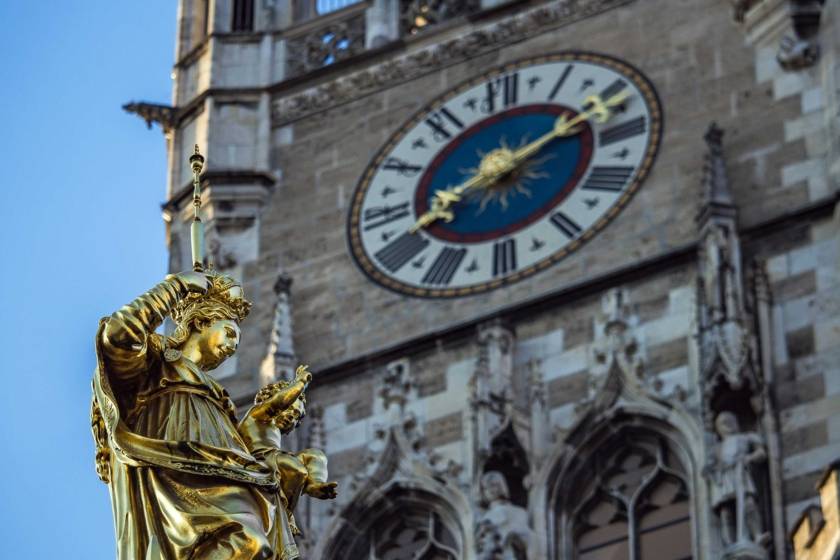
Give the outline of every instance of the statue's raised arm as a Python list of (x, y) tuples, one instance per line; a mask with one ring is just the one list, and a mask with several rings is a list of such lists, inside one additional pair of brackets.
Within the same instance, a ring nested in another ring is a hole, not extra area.
[(190, 294), (202, 294), (206, 292), (209, 284), (207, 277), (203, 273), (189, 271), (167, 276), (165, 280), (120, 309), (104, 320), (100, 336), (100, 347), (114, 380), (120, 379), (127, 380), (141, 375), (150, 369), (150, 359), (154, 359), (154, 352), (150, 350), (155, 330), (173, 310), (176, 305)]

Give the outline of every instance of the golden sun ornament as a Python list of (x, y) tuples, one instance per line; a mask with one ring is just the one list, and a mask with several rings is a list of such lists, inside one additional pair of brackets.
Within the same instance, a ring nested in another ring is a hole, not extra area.
[[(481, 195), (481, 200), (476, 215), (482, 214), (490, 202), (496, 202), (500, 205), (503, 211), (507, 210), (509, 203), (508, 198), (521, 194), (530, 199), (532, 194), (528, 187), (530, 181), (541, 178), (547, 178), (549, 174), (541, 170), (542, 164), (553, 158), (555, 154), (549, 154), (540, 158), (526, 160), (517, 165), (515, 159), (515, 150), (508, 145), (506, 137), (501, 137), (500, 142), (501, 147), (485, 153), (481, 150), (477, 150), (476, 154), (481, 160), (478, 167), (458, 170), (467, 175), (481, 175), (495, 180), (482, 190), (468, 193), (469, 197)], [(528, 143), (528, 136), (524, 135), (516, 148), (517, 150)]]

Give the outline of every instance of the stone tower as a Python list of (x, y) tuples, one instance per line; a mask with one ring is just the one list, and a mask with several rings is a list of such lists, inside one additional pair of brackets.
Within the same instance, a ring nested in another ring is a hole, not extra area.
[[(242, 279), (254, 305), (238, 354), (218, 375), (242, 407), (264, 383), (290, 375), (297, 362), (308, 363), (316, 376), (309, 395), (311, 412), (293, 446), (324, 445), (332, 477), (340, 481), (338, 501), (304, 503), (297, 512), (306, 558), (582, 559), (789, 558), (790, 532), (818, 501), (820, 474), (840, 453), (840, 229), (838, 225), (840, 0), (180, 0), (172, 105), (133, 102), (125, 107), (165, 133), (169, 165), (165, 215), (172, 272), (188, 266), (191, 177), (187, 158), (197, 143), (207, 157), (203, 208), (210, 258), (216, 267)], [(554, 137), (532, 149), (534, 141), (553, 130)]]

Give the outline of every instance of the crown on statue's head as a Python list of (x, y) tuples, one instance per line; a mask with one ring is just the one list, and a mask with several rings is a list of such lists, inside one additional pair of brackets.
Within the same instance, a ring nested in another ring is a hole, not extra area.
[(211, 284), (205, 294), (191, 293), (177, 304), (172, 312), (172, 318), (178, 324), (196, 308), (211, 307), (239, 323), (248, 315), (252, 304), (244, 298), (244, 293), (240, 284), (231, 277), (209, 270), (206, 275)]

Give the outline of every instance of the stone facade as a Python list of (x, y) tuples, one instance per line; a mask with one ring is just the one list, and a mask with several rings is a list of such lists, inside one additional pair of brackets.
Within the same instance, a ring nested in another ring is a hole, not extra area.
[[(840, 0), (568, 0), (541, 2), (426, 3), (437, 11), (418, 29), (415, 2), (369, 0), (319, 15), (314, 2), (279, 0), (254, 2), (253, 30), (230, 32), (232, 0), (180, 0), (173, 106), (133, 104), (126, 108), (163, 127), (169, 152), (167, 219), (173, 270), (188, 262), (189, 180), (187, 157), (196, 142), (207, 152), (205, 203), (208, 243), (216, 266), (242, 278), (253, 305), (237, 358), (219, 375), (243, 407), (262, 384), (288, 374), (297, 359), (310, 365), (316, 379), (309, 396), (315, 411), (297, 445), (321, 442), (329, 456), (331, 474), (340, 481), (338, 501), (302, 504), (303, 547), (310, 558), (601, 558), (584, 543), (619, 518), (630, 520), (632, 558), (666, 558), (649, 551), (654, 534), (685, 543), (683, 558), (790, 558), (790, 535), (801, 514), (818, 501), (814, 487), (825, 467), (840, 455), (840, 220), (838, 213), (840, 82)], [(582, 249), (531, 278), (498, 290), (454, 301), (408, 298), (375, 285), (355, 267), (348, 248), (346, 225), (350, 196), (372, 154), (416, 111), (450, 87), (509, 61), (561, 50), (588, 50), (619, 56), (641, 69), (656, 85), (665, 113), (664, 137), (656, 163), (641, 190), (615, 220)], [(636, 494), (610, 485), (632, 465), (645, 472)], [(668, 535), (650, 526), (655, 512), (672, 512)]]

